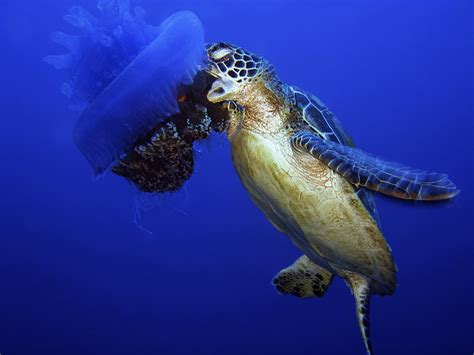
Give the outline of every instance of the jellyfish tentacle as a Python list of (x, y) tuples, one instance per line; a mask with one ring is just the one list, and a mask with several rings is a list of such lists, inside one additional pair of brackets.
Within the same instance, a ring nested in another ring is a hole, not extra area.
[(64, 19), (72, 25), (76, 27), (85, 31), (93, 31), (97, 23), (97, 19), (90, 13), (81, 6), (75, 6), (70, 9), (68, 14), (65, 15)]
[(74, 60), (72, 54), (66, 54), (64, 55), (51, 55), (44, 58), (44, 61), (57, 69), (66, 69), (72, 67)]
[(96, 17), (80, 6), (73, 6), (64, 19), (79, 30), (79, 35), (71, 35), (61, 32), (52, 33), (52, 39), (64, 47), (73, 57), (67, 56), (63, 57), (51, 56), (46, 57), (45, 61), (58, 69), (67, 69), (69, 78), (69, 84), (74, 90), (68, 92), (68, 97), (71, 101), (71, 106), (78, 107), (84, 107), (92, 102), (97, 96), (102, 91), (135, 59), (141, 51), (157, 37), (157, 27), (149, 25), (144, 21), (144, 10), (137, 9), (131, 14), (129, 0), (99, 0), (98, 5), (99, 13)]
[(62, 46), (74, 54), (78, 52), (80, 49), (80, 36), (70, 35), (60, 31), (56, 31), (58, 32), (53, 32), (51, 35), (51, 39), (58, 44)]

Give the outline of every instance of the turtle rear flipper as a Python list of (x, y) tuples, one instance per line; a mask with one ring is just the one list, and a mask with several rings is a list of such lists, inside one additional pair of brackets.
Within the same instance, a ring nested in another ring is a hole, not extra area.
[(282, 270), (273, 278), (272, 283), (276, 289), (281, 294), (293, 295), (301, 298), (322, 297), (327, 289), (333, 277), (332, 273), (311, 261), (307, 256), (304, 255), (299, 258), (290, 266)]
[(324, 139), (308, 131), (304, 131), (294, 135), (291, 139), (291, 143), (294, 149), (308, 153), (322, 162), (335, 172), (339, 174), (358, 187), (363, 187), (394, 197), (411, 200), (440, 200), (453, 198), (460, 192), (446, 174), (432, 173), (411, 168), (395, 163), (384, 161), (377, 157), (355, 148), (346, 146)]
[(348, 285), (351, 289), (355, 299), (356, 303), (356, 313), (359, 325), (368, 355), (373, 355), (372, 346), (370, 336), (370, 316), (369, 318), (371, 292), (370, 285), (370, 280), (363, 276), (357, 274), (351, 273), (347, 278)]

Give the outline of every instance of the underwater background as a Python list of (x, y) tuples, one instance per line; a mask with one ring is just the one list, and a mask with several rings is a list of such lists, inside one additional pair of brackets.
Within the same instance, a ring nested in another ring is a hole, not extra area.
[[(323, 298), (304, 300), (277, 294), (270, 283), (271, 278), (301, 254), (286, 237), (275, 230), (250, 200), (232, 166), (229, 147), (224, 137), (216, 136), (200, 146), (195, 173), (184, 189), (175, 195), (148, 199), (138, 195), (123, 179), (110, 174), (96, 181), (88, 164), (72, 143), (72, 131), (76, 116), (59, 90), (65, 76), (43, 62), (42, 58), (61, 49), (49, 39), (51, 31), (72, 29), (61, 19), (70, 7), (78, 4), (94, 12), (97, 0), (1, 0), (0, 23), (1, 172), (0, 257), (0, 354), (5, 355), (42, 354), (225, 354), (365, 354), (354, 311), (353, 297), (341, 279), (336, 279)], [(474, 350), (474, 195), (472, 185), (474, 168), (474, 2), (470, 0), (330, 0), (242, 0), (238, 1), (144, 0), (134, 2), (147, 9), (147, 22), (157, 24), (177, 10), (193, 10), (204, 24), (207, 42), (228, 41), (262, 55), (275, 65), (281, 79), (319, 96), (340, 119), (361, 149), (419, 168), (448, 173), (462, 192), (453, 202), (440, 204), (404, 203), (376, 197), (383, 229), (399, 269), (395, 296), (372, 298), (372, 336), (376, 354), (471, 354)], [(142, 207), (138, 218), (136, 204)]]

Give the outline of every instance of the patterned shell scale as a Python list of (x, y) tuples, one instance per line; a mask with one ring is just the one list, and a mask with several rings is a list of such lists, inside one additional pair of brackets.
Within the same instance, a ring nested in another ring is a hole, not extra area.
[[(291, 87), (294, 93), (295, 103), (298, 110), (307, 124), (309, 125), (314, 132), (324, 139), (347, 146), (354, 147), (352, 139), (344, 129), (341, 123), (323, 103), (315, 96), (307, 93), (297, 88)], [(364, 188), (355, 188), (355, 192), (380, 228), (380, 222), (372, 194)]]

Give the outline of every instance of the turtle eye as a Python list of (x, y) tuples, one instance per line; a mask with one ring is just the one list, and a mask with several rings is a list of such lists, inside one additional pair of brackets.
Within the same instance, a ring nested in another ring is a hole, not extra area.
[(232, 50), (228, 48), (220, 48), (215, 51), (209, 54), (214, 61), (218, 62), (221, 62), (229, 60), (232, 53)]

